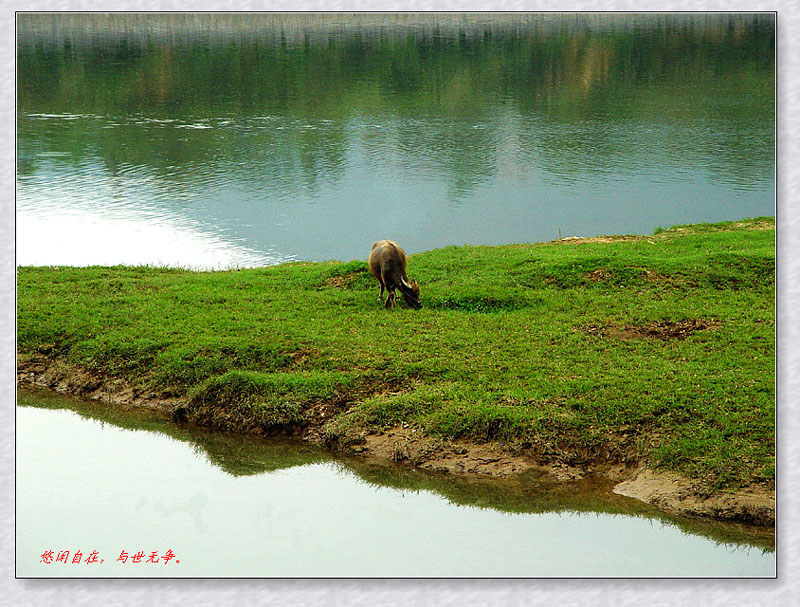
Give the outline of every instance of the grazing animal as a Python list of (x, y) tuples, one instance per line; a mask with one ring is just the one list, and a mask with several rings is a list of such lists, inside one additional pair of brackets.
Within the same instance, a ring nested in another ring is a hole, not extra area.
[(416, 281), (409, 282), (406, 273), (406, 254), (401, 246), (391, 240), (381, 240), (372, 245), (368, 263), (371, 274), (380, 282), (380, 293), (377, 299), (382, 300), (385, 288), (388, 293), (384, 304), (386, 308), (395, 308), (396, 296), (395, 289), (399, 289), (405, 301), (411, 308), (418, 309), (422, 307), (419, 298), (419, 287)]

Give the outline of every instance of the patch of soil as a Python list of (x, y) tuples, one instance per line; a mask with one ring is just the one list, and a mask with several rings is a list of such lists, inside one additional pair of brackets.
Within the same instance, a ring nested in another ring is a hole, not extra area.
[(563, 482), (583, 479), (589, 475), (599, 475), (617, 483), (614, 488), (615, 493), (640, 500), (664, 511), (676, 514), (730, 521), (762, 526), (775, 525), (775, 490), (762, 486), (752, 486), (733, 492), (721, 492), (705, 497), (699, 484), (674, 473), (657, 473), (645, 468), (617, 462), (607, 463), (601, 461), (585, 462), (580, 465), (571, 465), (561, 462), (548, 463), (524, 453), (520, 454), (511, 453), (496, 444), (449, 441), (424, 436), (420, 430), (404, 427), (373, 434), (363, 433), (360, 441), (349, 449), (354, 453), (386, 459), (441, 473), (466, 473), (505, 478), (533, 471)]
[(639, 469), (630, 478), (617, 484), (612, 491), (618, 494), (638, 499), (668, 512), (710, 518), (727, 520), (756, 525), (775, 525), (775, 492), (765, 486), (753, 486), (741, 489), (735, 492), (719, 492), (705, 498), (695, 483), (674, 473), (656, 472), (646, 469)]
[(569, 245), (575, 245), (591, 243), (607, 243), (628, 241), (645, 240), (655, 245), (655, 240), (659, 239), (659, 236), (620, 235), (613, 235), (611, 236), (581, 237), (574, 236), (566, 237), (552, 241), (550, 243)]
[(612, 271), (604, 268), (599, 268), (593, 271), (584, 273), (583, 276), (585, 278), (591, 280), (595, 282), (602, 282), (614, 277)]
[(339, 275), (331, 277), (325, 280), (324, 285), (327, 287), (342, 289), (348, 289), (356, 278), (357, 278), (363, 273), (357, 272), (352, 272), (347, 274)]
[(645, 279), (650, 282), (676, 282), (674, 278), (668, 277), (656, 271), (644, 268), (645, 275)]
[(730, 230), (746, 228), (754, 230), (760, 230), (762, 231), (775, 229), (775, 221), (772, 219), (763, 219), (753, 222), (736, 222), (730, 226)]
[(613, 479), (624, 478), (625, 464), (571, 466), (564, 463), (545, 464), (525, 453), (513, 453), (494, 443), (477, 443), (459, 440), (451, 441), (428, 436), (421, 430), (406, 425), (375, 433), (364, 432), (345, 449), (355, 453), (386, 459), (441, 473), (469, 473), (504, 478), (528, 471), (544, 472), (561, 481), (581, 479), (590, 473), (601, 471)]
[(133, 386), (121, 379), (108, 378), (102, 375), (59, 361), (54, 362), (43, 356), (19, 356), (17, 367), (17, 381), (19, 385), (28, 385), (109, 403), (142, 407), (170, 413), (179, 401), (174, 397), (166, 397), (144, 389)]
[(297, 369), (303, 366), (307, 360), (317, 358), (320, 356), (319, 352), (311, 348), (307, 348), (296, 351), (286, 352), (291, 359), (291, 365), (292, 369)]
[(666, 321), (656, 322), (645, 325), (608, 326), (590, 325), (584, 328), (584, 332), (591, 335), (597, 335), (627, 341), (638, 339), (651, 339), (668, 340), (675, 339), (682, 340), (697, 332), (716, 329), (721, 325), (719, 321), (708, 319), (692, 319), (678, 322)]
[[(674, 277), (669, 277), (648, 268), (641, 267), (637, 268), (644, 272), (644, 278), (647, 282), (656, 283), (654, 282), (668, 283), (677, 286), (682, 282)], [(582, 274), (583, 278), (596, 282), (602, 282), (613, 279), (614, 275), (611, 269), (604, 268), (599, 268), (590, 272), (586, 272)]]
[[(689, 226), (672, 228), (663, 231), (657, 234), (647, 235), (611, 235), (588, 237), (571, 236), (556, 239), (547, 243), (559, 245), (576, 245), (592, 243), (607, 243), (629, 241), (643, 241), (653, 244), (660, 240), (667, 238), (676, 233), (697, 232), (697, 228)], [(736, 222), (729, 225), (714, 227), (715, 231), (729, 231), (745, 229), (764, 231), (776, 229), (774, 219), (766, 218), (762, 220)]]

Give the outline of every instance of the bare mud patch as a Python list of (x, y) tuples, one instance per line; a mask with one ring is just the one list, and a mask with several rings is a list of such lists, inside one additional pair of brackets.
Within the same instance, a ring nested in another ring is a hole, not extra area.
[(613, 489), (615, 493), (640, 500), (668, 512), (700, 517), (729, 520), (761, 526), (774, 525), (775, 519), (775, 492), (765, 486), (752, 486), (740, 489), (734, 492), (718, 492), (710, 496), (703, 496), (697, 483), (673, 473), (640, 469), (634, 473), (632, 477), (617, 484)]
[(594, 282), (604, 282), (613, 278), (613, 273), (611, 270), (604, 268), (599, 268), (593, 271), (584, 273), (582, 276), (585, 278)]
[(666, 276), (656, 271), (644, 268), (645, 275), (645, 279), (649, 282), (676, 282), (674, 278)]
[(107, 378), (101, 374), (92, 372), (61, 361), (52, 362), (44, 357), (19, 357), (17, 368), (17, 384), (44, 388), (67, 394), (75, 395), (111, 404), (141, 407), (169, 413), (175, 406), (178, 401), (173, 397), (164, 397), (151, 391), (136, 387), (121, 379)]
[(623, 326), (609, 325), (589, 325), (582, 330), (587, 334), (626, 341), (641, 339), (674, 340), (672, 339), (683, 340), (695, 333), (718, 328), (722, 324), (718, 321), (711, 319), (692, 319), (683, 321), (660, 321), (642, 325), (627, 325)]
[(604, 478), (616, 484), (613, 493), (636, 499), (671, 514), (730, 521), (759, 526), (772, 526), (775, 522), (775, 494), (772, 488), (756, 485), (733, 491), (722, 491), (706, 496), (700, 484), (675, 473), (655, 472), (644, 467), (631, 466), (624, 463), (588, 461), (574, 466), (563, 462), (546, 462), (525, 453), (512, 453), (496, 444), (449, 441), (423, 436), (420, 431), (412, 428), (396, 428), (382, 433), (362, 435), (362, 441), (350, 448), (352, 452), (408, 464), (423, 469), (441, 473), (479, 475), (498, 478), (513, 478), (520, 474), (532, 472), (545, 475), (559, 482), (577, 481), (594, 477)]
[(557, 239), (550, 242), (553, 244), (572, 245), (576, 245), (592, 243), (609, 243), (645, 240), (655, 244), (655, 240), (659, 239), (659, 236), (622, 235), (610, 235), (606, 236), (584, 237), (573, 236)]
[(346, 274), (333, 276), (326, 279), (323, 284), (326, 287), (341, 289), (345, 290), (352, 288), (354, 282), (362, 276), (362, 272), (352, 272)]
[(383, 432), (373, 433), (365, 432), (346, 449), (358, 454), (386, 459), (439, 473), (450, 473), (455, 474), (468, 473), (500, 478), (507, 478), (528, 471), (544, 472), (559, 481), (580, 480), (590, 473), (601, 471), (615, 480), (624, 477), (625, 465), (573, 466), (563, 463), (544, 464), (529, 455), (511, 452), (496, 444), (445, 440), (439, 438), (427, 436), (419, 429), (407, 427), (396, 427)]
[[(667, 283), (675, 285), (679, 284), (681, 281), (673, 277), (669, 277), (658, 272), (644, 267), (633, 267), (629, 269), (641, 270), (645, 281), (652, 283)], [(593, 282), (606, 282), (614, 279), (614, 273), (611, 269), (602, 267), (594, 270), (583, 273), (582, 277)]]

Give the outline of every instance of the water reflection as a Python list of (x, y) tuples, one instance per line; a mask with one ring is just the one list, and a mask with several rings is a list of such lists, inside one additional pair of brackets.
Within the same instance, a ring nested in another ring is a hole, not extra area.
[[(20, 235), (16, 249), (18, 263), (25, 265), (70, 265), (75, 266), (128, 264), (184, 267), (194, 269), (220, 269), (269, 265), (293, 260), (291, 256), (277, 253), (270, 246), (257, 250), (242, 243), (242, 239), (213, 228), (169, 205), (156, 203), (162, 199), (163, 183), (142, 167), (122, 165), (108, 171), (88, 160), (76, 167), (42, 168), (32, 176), (19, 178), (19, 192), (34, 190), (41, 199), (39, 204), (20, 204), (15, 225)], [(46, 158), (57, 157), (53, 151)]]
[[(290, 259), (364, 258), (364, 248), (379, 237), (394, 236), (412, 252), (452, 244), (494, 244), (552, 239), (561, 227), (564, 235), (652, 231), (655, 226), (774, 214), (774, 20), (772, 15), (184, 15), (25, 15), (20, 15), (18, 42), (18, 212), (24, 216), (68, 217), (76, 203), (97, 211), (120, 203), (131, 209), (157, 209), (216, 247), (228, 247), (212, 267), (233, 263), (256, 265)], [(84, 244), (95, 251), (94, 263), (105, 263), (108, 242), (101, 237), (104, 225), (71, 226), (69, 242), (53, 248), (50, 234), (24, 222), (18, 234), (39, 256), (19, 255), (19, 263), (63, 263), (63, 250)], [(173, 249), (179, 265), (205, 265), (179, 237)], [(153, 263), (144, 248), (115, 256), (125, 263)], [(143, 211), (137, 222), (147, 226), (153, 217)]]

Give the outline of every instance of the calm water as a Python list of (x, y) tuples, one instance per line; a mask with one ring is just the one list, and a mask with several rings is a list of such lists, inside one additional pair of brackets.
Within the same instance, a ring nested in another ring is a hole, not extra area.
[[(112, 410), (101, 404), (34, 392), (21, 392), (16, 413), (16, 575), (64, 577), (299, 576), (495, 576), (774, 576), (775, 570), (774, 537), (769, 530), (665, 517), (636, 501), (613, 494), (609, 485), (597, 482), (560, 485), (530, 476), (511, 482), (446, 477), (354, 459), (332, 460), (330, 455), (307, 445), (222, 434), (178, 426), (149, 414)], [(69, 551), (69, 563), (40, 563), (45, 551)], [(142, 562), (118, 562), (121, 552), (145, 552)], [(159, 559), (170, 549), (176, 558), (168, 562), (146, 563), (154, 551)], [(94, 550), (103, 562), (85, 563)], [(80, 564), (70, 562), (78, 549), (84, 558)]]
[(296, 259), (364, 259), (374, 239), (393, 237), (412, 252), (454, 244), (532, 242), (563, 236), (652, 231), (657, 226), (774, 214), (774, 21), (772, 16), (566, 15), (92, 15), (20, 15), (18, 23), (18, 98), (17, 263), (22, 264), (167, 264), (206, 268), (261, 265)]

